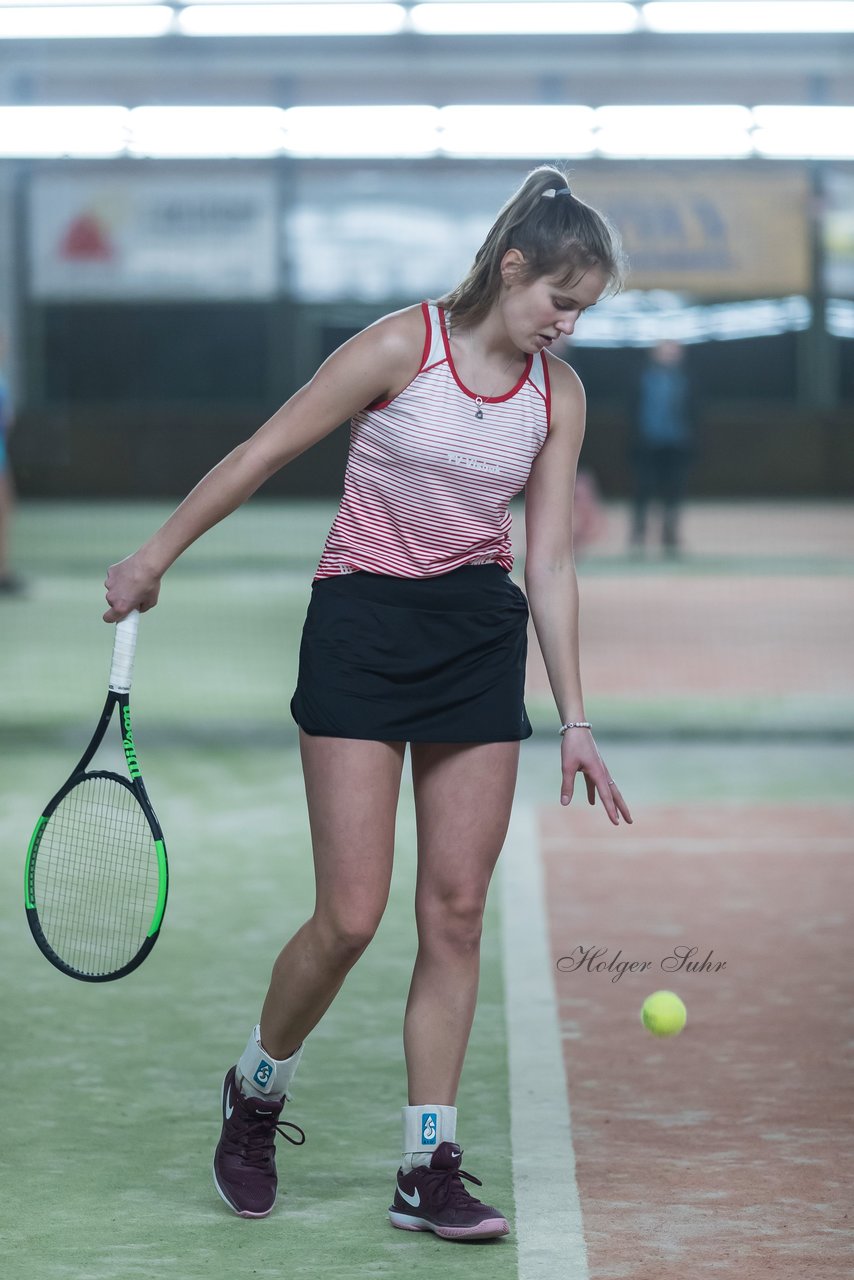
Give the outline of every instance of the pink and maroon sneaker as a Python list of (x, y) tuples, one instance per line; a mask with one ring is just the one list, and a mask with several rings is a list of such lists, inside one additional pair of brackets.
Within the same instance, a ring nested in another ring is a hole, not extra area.
[(484, 1204), (472, 1196), (463, 1184), (463, 1178), (481, 1187), (480, 1181), (460, 1168), (462, 1152), (455, 1143), (443, 1142), (434, 1151), (429, 1166), (418, 1166), (408, 1173), (398, 1170), (394, 1201), (389, 1210), (389, 1217), (394, 1227), (414, 1231), (431, 1231), (443, 1238), (453, 1240), (488, 1239), (509, 1234), (508, 1221), (494, 1208)]
[[(222, 1094), (223, 1125), (213, 1164), (214, 1183), (221, 1197), (234, 1212), (245, 1218), (263, 1218), (271, 1212), (277, 1196), (277, 1175), (275, 1157), (275, 1137), (277, 1132), (295, 1145), (303, 1145), (306, 1136), (298, 1126), (289, 1121), (279, 1122), (285, 1099), (263, 1099), (242, 1094), (236, 1082), (235, 1071), (233, 1066), (225, 1076)], [(285, 1131), (285, 1127), (295, 1130), (300, 1136), (295, 1138)]]

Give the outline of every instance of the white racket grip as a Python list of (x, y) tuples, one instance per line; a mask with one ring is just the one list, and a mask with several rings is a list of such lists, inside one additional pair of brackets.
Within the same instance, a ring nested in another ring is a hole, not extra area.
[(134, 657), (139, 623), (139, 610), (134, 610), (116, 625), (109, 684), (110, 691), (120, 693), (129, 693), (132, 681)]

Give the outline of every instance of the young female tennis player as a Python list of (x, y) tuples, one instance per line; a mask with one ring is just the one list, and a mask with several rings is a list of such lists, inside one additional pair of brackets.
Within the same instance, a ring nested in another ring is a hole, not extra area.
[[(280, 1118), (304, 1044), (376, 930), (388, 897), (401, 771), (409, 742), (417, 822), (417, 953), (403, 1026), (410, 1103), (403, 1108), (403, 1157), (389, 1214), (393, 1225), (458, 1240), (499, 1236), (509, 1231), (503, 1214), (468, 1194), (456, 1139), (455, 1100), (476, 1002), (481, 924), (488, 885), (507, 831), (521, 741), (532, 733), (523, 702), (529, 603), (560, 719), (561, 803), (568, 804), (580, 771), (592, 805), (598, 793), (612, 824), (632, 817), (597, 750), (584, 712), (578, 655), (578, 596), (571, 544), (573, 480), (584, 428), (584, 394), (576, 374), (547, 350), (619, 277), (619, 250), (603, 218), (571, 194), (561, 170), (545, 165), (533, 172), (500, 212), (465, 280), (444, 299), (389, 314), (343, 345), (269, 421), (214, 468), (143, 548), (108, 571), (106, 622), (156, 605), (161, 576), (188, 545), (247, 499), (271, 475), (350, 417), (351, 439), (344, 493), (315, 576), (300, 650), (298, 684), (290, 708), (298, 725), (316, 872), (316, 907), (276, 960), (260, 1021), (222, 1087), (223, 1128), (213, 1164), (216, 1187), (227, 1204), (242, 1217), (266, 1217), (277, 1197), (274, 1138), (303, 1132)], [(511, 580), (510, 499), (526, 489), (526, 595)]]

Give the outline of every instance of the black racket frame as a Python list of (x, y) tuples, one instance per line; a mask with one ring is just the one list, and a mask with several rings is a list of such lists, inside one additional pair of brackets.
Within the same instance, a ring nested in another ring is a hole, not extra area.
[[(28, 850), (25, 869), (25, 911), (30, 930), (37, 945), (45, 957), (61, 972), (80, 981), (91, 982), (106, 982), (124, 977), (140, 966), (149, 954), (158, 938), (168, 897), (168, 862), (161, 828), (146, 791), (137, 760), (130, 720), (129, 694), (110, 690), (96, 729), (85, 751), (67, 780), (45, 808), (36, 825)], [(70, 965), (57, 954), (46, 938), (39, 919), (35, 891), (35, 875), (39, 846), (48, 822), (57, 807), (73, 788), (82, 781), (94, 778), (106, 778), (118, 782), (132, 793), (138, 802), (152, 832), (158, 852), (159, 866), (159, 896), (152, 927), (143, 944), (131, 960), (114, 972), (103, 974), (85, 973)], [(118, 712), (123, 751), (128, 765), (129, 779), (109, 770), (87, 771), (87, 766), (103, 740), (116, 708)]]

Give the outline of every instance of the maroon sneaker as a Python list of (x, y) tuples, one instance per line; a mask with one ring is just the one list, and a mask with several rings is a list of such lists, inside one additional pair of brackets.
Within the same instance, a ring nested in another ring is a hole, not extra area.
[(460, 1169), (462, 1152), (455, 1143), (443, 1142), (434, 1151), (429, 1166), (417, 1166), (408, 1174), (399, 1169), (393, 1205), (389, 1208), (389, 1217), (394, 1227), (414, 1231), (431, 1231), (443, 1238), (453, 1240), (484, 1239), (506, 1235), (509, 1231), (508, 1221), (495, 1209), (474, 1198), (463, 1185), (463, 1178), (481, 1187), (481, 1181)]
[[(259, 1218), (267, 1216), (272, 1210), (277, 1196), (277, 1176), (275, 1158), (275, 1136), (277, 1132), (295, 1145), (303, 1145), (305, 1133), (292, 1122), (277, 1123), (284, 1105), (284, 1099), (263, 1099), (253, 1096), (243, 1096), (237, 1085), (233, 1066), (225, 1076), (222, 1094), (223, 1127), (214, 1157), (213, 1174), (217, 1190), (227, 1205), (243, 1218)], [(300, 1134), (299, 1140), (285, 1132), (285, 1125)]]

